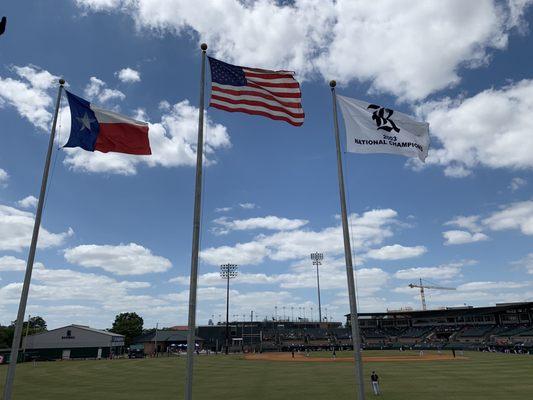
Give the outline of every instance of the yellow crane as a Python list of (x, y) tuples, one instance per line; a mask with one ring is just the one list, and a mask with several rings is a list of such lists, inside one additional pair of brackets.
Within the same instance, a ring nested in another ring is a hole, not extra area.
[(444, 287), (440, 286), (428, 285), (423, 284), (421, 277), (419, 280), (419, 284), (414, 284), (412, 283), (408, 285), (411, 288), (419, 288), (420, 290), (420, 295), (421, 299), (422, 307), (423, 310), (427, 310), (425, 295), (425, 289), (446, 290), (456, 290), (456, 288)]

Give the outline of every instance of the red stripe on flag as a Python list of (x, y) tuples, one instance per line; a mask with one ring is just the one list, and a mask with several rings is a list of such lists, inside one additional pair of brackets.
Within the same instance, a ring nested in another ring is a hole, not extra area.
[(300, 87), (298, 82), (292, 83), (280, 83), (262, 82), (264, 81), (259, 82), (251, 80), (248, 80), (248, 84), (252, 83), (256, 85), (261, 87), (282, 88), (287, 88), (296, 89)]
[(290, 111), (284, 107), (273, 106), (264, 102), (260, 101), (247, 100), (243, 99), (237, 100), (215, 95), (212, 95), (211, 98), (217, 100), (228, 103), (233, 104), (244, 104), (252, 106), (258, 106), (270, 109), (270, 110), (282, 112), (294, 118), (303, 118), (305, 114), (301, 113), (295, 113)]
[(245, 71), (245, 77), (255, 78), (268, 79), (294, 79), (294, 78), (292, 74), (274, 73), (262, 73), (264, 74), (249, 72)]
[(217, 104), (212, 104), (209, 106), (216, 108), (226, 111), (231, 112), (241, 112), (253, 115), (258, 115), (267, 117), (274, 120), (279, 120), (287, 122), (294, 126), (301, 126), (304, 122), (295, 122), (291, 120), (291, 119), (287, 117), (279, 116), (256, 110), (250, 110), (242, 108), (231, 108), (227, 107)]
[[(279, 101), (280, 103), (283, 101), (278, 98), (301, 98), (301, 93), (278, 93), (278, 92), (274, 95), (269, 90), (263, 89), (257, 85), (252, 85), (248, 84), (247, 86), (252, 87), (263, 90), (263, 92), (254, 91), (250, 90), (249, 91), (243, 90), (234, 90), (223, 88), (217, 87), (215, 83), (212, 87), (212, 91), (218, 91), (234, 95), (247, 95), (265, 97), (263, 98)], [(289, 104), (297, 104), (301, 107), (300, 103), (286, 103)]]
[(149, 126), (142, 126), (124, 123), (99, 123), (99, 133), (95, 145), (95, 150), (106, 153), (109, 152), (114, 152), (138, 155), (152, 155), (148, 135)]

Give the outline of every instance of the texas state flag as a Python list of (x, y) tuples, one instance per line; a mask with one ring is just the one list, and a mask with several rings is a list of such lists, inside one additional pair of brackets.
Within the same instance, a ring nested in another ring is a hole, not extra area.
[(148, 135), (149, 128), (147, 123), (135, 120), (108, 110), (98, 108), (86, 100), (66, 91), (71, 113), (71, 130), (69, 139), (64, 147), (80, 147), (88, 151), (115, 152), (139, 155), (151, 155), (151, 150)]

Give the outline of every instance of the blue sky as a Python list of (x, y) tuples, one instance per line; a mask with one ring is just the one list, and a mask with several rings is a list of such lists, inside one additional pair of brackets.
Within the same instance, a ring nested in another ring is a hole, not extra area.
[[(420, 307), (418, 292), (406, 286), (419, 278), (458, 290), (428, 292), (429, 307), (480, 305), (533, 299), (533, 117), (533, 105), (531, 1), (428, 2), (421, 6), (407, 0), (374, 2), (301, 0), (292, 2), (257, 1), (197, 2), (182, 0), (63, 0), (53, 5), (35, 1), (3, 4), (0, 14), (8, 16), (7, 32), (0, 38), (0, 113), (2, 144), (0, 151), (0, 324), (15, 319), (35, 208), (42, 171), (59, 76), (66, 78), (69, 90), (97, 104), (150, 122), (153, 157), (139, 157), (68, 150), (56, 150), (27, 312), (42, 315), (52, 327), (75, 322), (105, 329), (119, 312), (136, 311), (145, 319), (145, 326), (186, 324), (193, 206), (195, 146), (199, 96), (200, 42), (208, 42), (210, 56), (249, 67), (293, 69), (301, 82), (306, 122), (299, 128), (264, 118), (207, 109), (207, 166), (205, 170), (198, 318), (200, 325), (224, 312), (225, 292), (217, 265), (229, 262), (239, 264), (240, 276), (232, 282), (232, 315), (249, 315), (252, 309), (261, 318), (284, 313), (317, 317), (315, 277), (308, 253), (324, 252), (321, 274), (323, 312), (340, 321), (348, 313), (330, 97), (328, 80), (337, 79), (339, 94), (388, 106), (430, 122), (431, 150), (425, 165), (398, 156), (343, 154), (356, 262), (359, 307), (364, 311), (382, 311), (388, 308)], [(58, 146), (66, 141), (70, 124), (68, 108), (61, 108)]]

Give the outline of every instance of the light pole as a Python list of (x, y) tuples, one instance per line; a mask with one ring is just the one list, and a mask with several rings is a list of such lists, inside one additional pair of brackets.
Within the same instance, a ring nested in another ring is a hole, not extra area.
[(318, 304), (319, 318), (319, 322), (322, 322), (321, 309), (320, 287), (319, 274), (319, 267), (322, 263), (321, 262), (323, 259), (323, 253), (314, 252), (316, 253), (311, 253), (312, 264), (317, 266), (316, 267), (317, 280), (318, 298)]
[(227, 283), (227, 290), (226, 313), (226, 318), (225, 341), (225, 354), (228, 354), (229, 350), (229, 283), (230, 279), (235, 278), (238, 273), (238, 266), (234, 264), (228, 264), (220, 265), (220, 274), (221, 278), (226, 279)]

